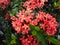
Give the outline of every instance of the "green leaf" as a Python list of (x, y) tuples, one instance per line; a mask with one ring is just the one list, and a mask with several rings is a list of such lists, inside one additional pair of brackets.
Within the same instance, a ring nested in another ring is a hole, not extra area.
[(40, 41), (44, 41), (44, 39), (42, 35), (43, 34), (41, 34), (38, 32), (36, 32), (36, 36), (39, 42)]
[(17, 41), (13, 40), (9, 43), (11, 44), (15, 44), (16, 42)]
[(31, 25), (29, 25), (31, 30), (33, 30), (40, 31), (40, 27), (38, 26), (34, 26), (30, 24)]
[(36, 31), (34, 30), (31, 32), (34, 37), (36, 35)]
[(53, 6), (56, 7), (59, 5), (60, 5), (60, 2), (54, 2)]
[(54, 44), (59, 45), (60, 45), (60, 41), (56, 39), (53, 37), (49, 37), (48, 40)]
[(18, 4), (16, 4), (11, 8), (14, 8), (18, 6)]
[(34, 26), (30, 24), (29, 25), (31, 30), (35, 30), (35, 26)]
[(41, 42), (41, 45), (47, 45), (46, 42), (46, 40), (44, 36), (42, 36), (44, 35), (39, 32), (36, 32), (36, 36), (38, 41)]
[(36, 31), (40, 31), (40, 27), (39, 26), (35, 26), (35, 29)]
[(60, 1), (59, 2), (58, 0), (57, 5), (60, 5)]
[(10, 15), (10, 16), (14, 16), (18, 11), (18, 8), (17, 7), (9, 11)]
[(22, 6), (18, 6), (18, 9), (22, 10)]
[(11, 39), (15, 40), (16, 39), (17, 39), (15, 35), (13, 34), (11, 34)]
[(11, 7), (14, 7), (15, 4), (18, 4), (18, 0), (13, 1), (15, 0), (12, 1), (14, 2), (11, 2)]
[(42, 34), (43, 31), (39, 29), (41, 28), (38, 26), (29, 25), (31, 30), (32, 35), (35, 36), (36, 36), (37, 40), (40, 42), (41, 40), (41, 45), (46, 45), (46, 43), (44, 35), (43, 34), (45, 33)]

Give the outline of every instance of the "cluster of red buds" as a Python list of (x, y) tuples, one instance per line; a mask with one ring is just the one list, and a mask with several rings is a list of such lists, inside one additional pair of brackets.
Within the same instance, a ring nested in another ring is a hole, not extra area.
[(58, 5), (58, 9), (60, 9), (60, 5)]
[(39, 12), (37, 16), (36, 15), (36, 20), (37, 18), (38, 22), (42, 22), (39, 24), (42, 29), (49, 35), (51, 36), (55, 34), (57, 32), (57, 28), (56, 28), (58, 24), (56, 20), (53, 16), (50, 15), (52, 14), (47, 14), (44, 12)]
[(45, 5), (43, 4), (46, 2), (48, 2), (48, 0), (29, 0), (25, 2), (23, 6), (23, 7), (27, 8), (27, 7), (32, 9), (39, 8), (40, 8)]
[(23, 10), (18, 13), (20, 14), (15, 15), (18, 17), (13, 16), (11, 19), (13, 20), (12, 23), (13, 28), (18, 32), (16, 33), (20, 33), (24, 34), (28, 33), (28, 32), (30, 29), (28, 25), (30, 21), (31, 23), (32, 20), (30, 19), (32, 19), (34, 15), (32, 14), (28, 14), (26, 15), (24, 11), (25, 10)]
[(5, 9), (9, 4), (10, 6), (10, 0), (0, 0), (0, 8)]
[(8, 20), (10, 20), (10, 16), (9, 13), (6, 13), (5, 15), (5, 19)]
[(36, 37), (34, 37), (31, 35), (27, 35), (27, 37), (23, 36), (18, 40), (21, 40), (22, 41), (22, 45), (38, 45), (39, 44), (36, 39)]

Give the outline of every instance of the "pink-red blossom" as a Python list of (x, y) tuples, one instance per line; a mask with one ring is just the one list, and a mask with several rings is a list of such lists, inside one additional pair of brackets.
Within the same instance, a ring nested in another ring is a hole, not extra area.
[(32, 18), (33, 20), (33, 14), (26, 14), (24, 10), (23, 10), (18, 13), (20, 14), (15, 15), (18, 17), (13, 16), (12, 18), (11, 16), (12, 21), (12, 25), (15, 30), (16, 31), (18, 32), (16, 33), (28, 34), (28, 33), (30, 30), (29, 25), (29, 21), (30, 23)]
[[(54, 35), (57, 32), (57, 25), (58, 25), (55, 18), (49, 14), (46, 14), (45, 12), (39, 12), (38, 15), (36, 16), (36, 18), (39, 21), (40, 26), (48, 35), (51, 35), (51, 36)], [(39, 18), (39, 17), (41, 17)], [(38, 19), (39, 19), (39, 20)]]
[(58, 5), (58, 9), (60, 9), (60, 5)]
[(0, 0), (0, 8), (5, 9), (9, 4), (10, 6), (10, 0)]
[(36, 37), (34, 37), (31, 35), (26, 36), (28, 37), (22, 36), (23, 37), (18, 40), (21, 40), (22, 44), (23, 45), (38, 45), (39, 44), (36, 39)]
[(5, 17), (8, 21), (10, 19), (10, 15), (7, 13), (6, 13)]
[(48, 0), (29, 0), (25, 2), (23, 6), (23, 7), (27, 8), (27, 7), (31, 9), (40, 8), (43, 6), (44, 6), (44, 2), (48, 2)]

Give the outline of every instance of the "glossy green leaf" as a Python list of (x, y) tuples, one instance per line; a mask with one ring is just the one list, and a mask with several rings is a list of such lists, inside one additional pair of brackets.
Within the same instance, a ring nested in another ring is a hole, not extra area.
[(11, 36), (11, 39), (15, 40), (16, 39), (17, 39), (15, 35), (13, 33)]
[(16, 42), (17, 41), (13, 40), (9, 43), (11, 44), (15, 44)]
[(54, 7), (57, 7), (57, 3), (55, 1), (54, 3)]
[(36, 35), (36, 31), (34, 30), (31, 32), (34, 37)]
[(18, 11), (18, 8), (17, 7), (15, 8), (10, 11), (9, 10), (10, 16), (14, 16)]
[(39, 42), (41, 41), (42, 42), (41, 45), (46, 45), (46, 42), (43, 34), (42, 33), (41, 35), (42, 31), (40, 31), (40, 27), (38, 26), (29, 25), (31, 30), (33, 30), (31, 32), (33, 36), (37, 36), (36, 37)]
[(58, 7), (56, 6), (60, 5), (60, 2), (54, 2), (54, 7)]
[(30, 24), (29, 27), (30, 25), (31, 30), (33, 30), (40, 31), (40, 27), (38, 26), (34, 26)]
[(35, 26), (35, 30), (40, 31), (40, 27), (39, 26)]
[(58, 0), (57, 5), (60, 5), (60, 1), (59, 2)]
[(38, 41), (41, 42), (41, 45), (47, 45), (46, 42), (45, 37), (43, 36), (44, 35), (39, 32), (37, 32), (36, 35)]
[(29, 25), (31, 30), (35, 30), (35, 26), (34, 26), (30, 24)]
[(52, 37), (49, 37), (48, 40), (54, 44), (59, 45), (60, 45), (60, 41)]

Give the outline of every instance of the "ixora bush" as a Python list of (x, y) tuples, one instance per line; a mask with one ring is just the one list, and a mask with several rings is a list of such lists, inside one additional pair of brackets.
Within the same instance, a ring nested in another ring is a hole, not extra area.
[(59, 17), (60, 11), (60, 1), (58, 0), (0, 0), (0, 13), (1, 11), (0, 16), (0, 28), (1, 26), (0, 31), (0, 41), (1, 39), (0, 44), (3, 45), (60, 45), (60, 40), (58, 38), (59, 33), (60, 35), (60, 31), (58, 30), (60, 30), (58, 26), (60, 21)]

